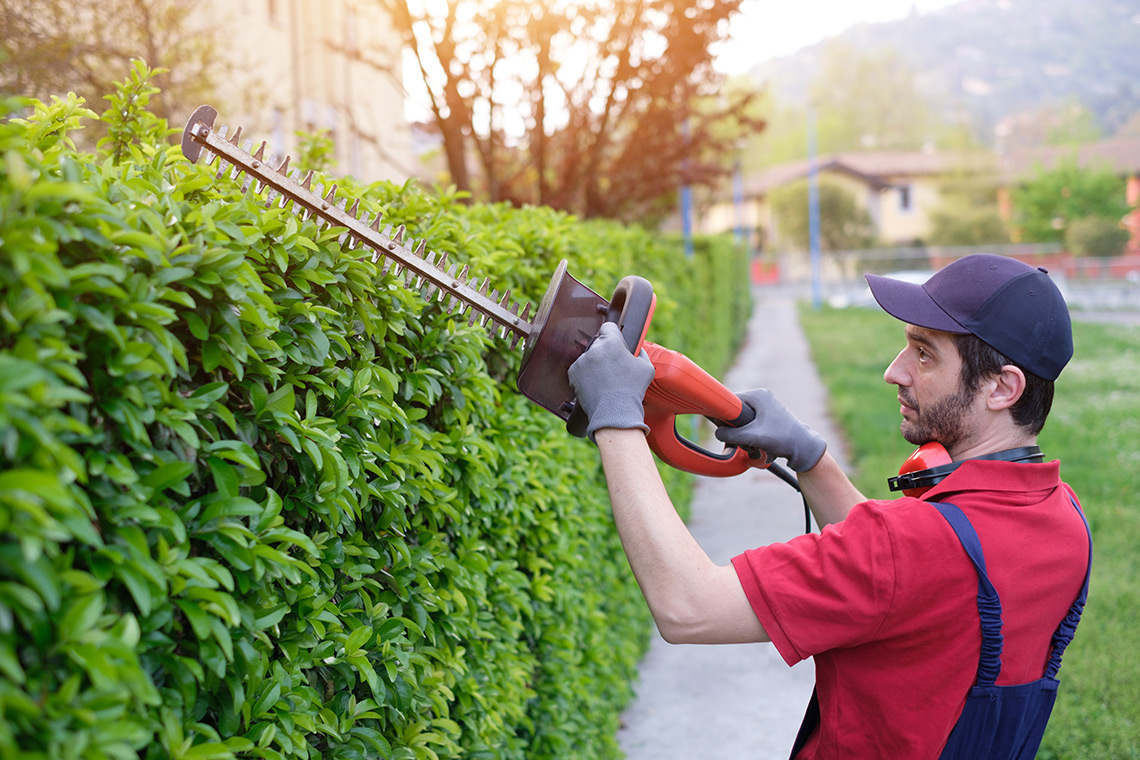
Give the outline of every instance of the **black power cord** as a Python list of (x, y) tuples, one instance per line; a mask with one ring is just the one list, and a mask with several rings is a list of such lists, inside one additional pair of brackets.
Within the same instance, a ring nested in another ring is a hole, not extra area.
[(777, 463), (773, 462), (767, 469), (779, 478), (788, 484), (801, 494), (803, 501), (805, 520), (805, 533), (812, 533), (811, 520), (811, 513), (808, 505), (806, 499), (796, 477), (791, 470)]

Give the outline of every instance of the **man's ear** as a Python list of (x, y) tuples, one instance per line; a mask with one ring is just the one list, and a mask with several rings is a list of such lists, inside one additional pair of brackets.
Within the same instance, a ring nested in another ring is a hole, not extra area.
[(1010, 408), (1019, 400), (1026, 387), (1026, 380), (1024, 372), (1016, 366), (1007, 364), (1002, 367), (1000, 372), (991, 378), (989, 393), (986, 398), (987, 408), (993, 411), (997, 411)]

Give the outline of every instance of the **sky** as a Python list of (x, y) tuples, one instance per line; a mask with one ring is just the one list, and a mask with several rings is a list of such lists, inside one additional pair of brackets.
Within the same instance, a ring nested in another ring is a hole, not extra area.
[[(768, 59), (788, 54), (832, 36), (860, 23), (876, 23), (904, 18), (912, 12), (925, 13), (953, 4), (959, 0), (743, 0), (739, 11), (731, 20), (730, 39), (716, 54), (716, 69), (725, 74), (742, 74), (756, 64)], [(422, 82), (414, 74), (404, 83), (412, 95), (406, 101), (405, 107), (410, 120), (425, 120), (427, 116)], [(415, 73), (415, 65), (409, 58), (405, 63), (405, 71)]]
[(731, 41), (719, 52), (716, 67), (724, 74), (742, 73), (761, 61), (791, 53), (862, 22), (873, 23), (900, 19), (912, 12), (924, 13), (953, 4), (957, 0), (744, 0), (740, 11), (731, 22)]

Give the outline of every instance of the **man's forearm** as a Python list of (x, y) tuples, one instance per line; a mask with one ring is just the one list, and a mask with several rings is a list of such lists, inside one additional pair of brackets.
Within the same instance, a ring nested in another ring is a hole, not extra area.
[(676, 512), (662, 483), (643, 433), (639, 430), (604, 429), (597, 432), (595, 438), (602, 457), (617, 527), (630, 564), (663, 637), (674, 643), (722, 643), (764, 641), (768, 638), (749, 604), (733, 568), (715, 565), (695, 540)]
[(811, 469), (798, 474), (798, 479), (803, 495), (820, 527), (842, 521), (854, 505), (865, 500), (864, 496), (858, 491), (830, 454), (826, 452), (819, 462)]

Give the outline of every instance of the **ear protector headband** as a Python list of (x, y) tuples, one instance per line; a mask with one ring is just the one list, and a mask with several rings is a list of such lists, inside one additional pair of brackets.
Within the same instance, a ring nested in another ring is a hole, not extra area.
[[(905, 496), (920, 497), (929, 489), (940, 482), (960, 466), (965, 460), (954, 462), (943, 445), (937, 442), (928, 442), (915, 450), (900, 468), (900, 476), (888, 478), (888, 486), (891, 491), (902, 491)], [(1039, 446), (1026, 446), (997, 452), (972, 458), (981, 460), (1040, 463), (1044, 461), (1044, 456)]]

